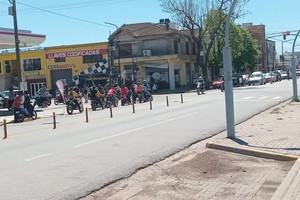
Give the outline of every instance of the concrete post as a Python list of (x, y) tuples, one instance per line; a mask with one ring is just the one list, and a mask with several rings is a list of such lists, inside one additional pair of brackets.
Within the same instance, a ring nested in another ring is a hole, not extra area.
[(297, 91), (297, 86), (296, 71), (296, 60), (294, 52), (295, 46), (296, 41), (298, 36), (300, 32), (300, 30), (299, 30), (295, 38), (293, 43), (292, 54), (292, 70), (293, 86), (293, 101), (298, 102), (299, 102)]
[(224, 71), (224, 75), (225, 89), (226, 87), (225, 94), (226, 114), (227, 135), (228, 138), (235, 138), (235, 132), (234, 111), (233, 94), (232, 73), (232, 65), (231, 50), (229, 46), (229, 28), (231, 16), (233, 12), (237, 0), (233, 0), (231, 7), (226, 19), (225, 30), (225, 46), (223, 49), (223, 55)]

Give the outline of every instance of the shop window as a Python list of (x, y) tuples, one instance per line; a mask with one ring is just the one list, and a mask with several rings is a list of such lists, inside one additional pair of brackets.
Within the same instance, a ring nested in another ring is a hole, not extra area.
[(54, 60), (56, 63), (59, 62), (66, 62), (66, 58), (64, 57), (56, 57), (58, 58), (54, 58)]
[(11, 61), (5, 61), (5, 73), (12, 73)]
[(37, 71), (41, 70), (41, 60), (40, 58), (37, 58), (33, 59), (23, 59), (23, 67), (24, 71)]
[(103, 60), (103, 55), (99, 54), (97, 55), (87, 55), (83, 56), (83, 63), (95, 63), (102, 62)]

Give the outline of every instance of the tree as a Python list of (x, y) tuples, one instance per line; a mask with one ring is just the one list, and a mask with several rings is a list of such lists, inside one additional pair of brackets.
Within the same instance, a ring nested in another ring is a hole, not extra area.
[(233, 34), (230, 35), (230, 45), (232, 46), (233, 64), (233, 70), (237, 72), (253, 71), (260, 53), (258, 40), (253, 39), (253, 38), (249, 32), (249, 31), (242, 27), (238, 25), (232, 24), (231, 27), (233, 30)]
[[(201, 67), (202, 73), (204, 78), (207, 83), (208, 79), (208, 73), (209, 55), (211, 54), (212, 48), (218, 33), (225, 32), (219, 29), (223, 26), (223, 21), (214, 21), (216, 26), (208, 31), (206, 21), (209, 16), (209, 12), (213, 10), (217, 12), (222, 11), (219, 13), (228, 13), (230, 6), (232, 2), (231, 0), (160, 0), (162, 9), (166, 12), (172, 15), (172, 20), (179, 24), (179, 26), (183, 29), (188, 31), (192, 40), (196, 45), (197, 52), (196, 59), (197, 65)], [(237, 5), (236, 11), (238, 11), (234, 13), (234, 18), (236, 18), (243, 14), (242, 9), (243, 5), (250, 0), (240, 0)], [(201, 52), (203, 52), (203, 56), (201, 56)]]

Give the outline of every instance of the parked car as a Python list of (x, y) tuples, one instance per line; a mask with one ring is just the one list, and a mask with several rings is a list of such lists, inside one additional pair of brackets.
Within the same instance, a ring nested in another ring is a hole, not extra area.
[(272, 83), (276, 81), (276, 75), (273, 73), (271, 72), (267, 72), (269, 73), (265, 73), (264, 76), (266, 80), (266, 81), (271, 82), (272, 82)]
[(300, 76), (300, 69), (296, 69), (296, 76)]
[(290, 78), (289, 79), (293, 78), (292, 77), (292, 73), (291, 72), (283, 71), (282, 70), (281, 77), (282, 80)]
[(220, 77), (220, 78), (213, 81), (211, 85), (213, 89), (220, 88), (222, 87), (220, 86), (224, 86), (224, 81), (222, 77)]
[(253, 72), (250, 76), (248, 80), (248, 85), (251, 86), (249, 85), (254, 85), (258, 83), (258, 84), (263, 85), (261, 84), (266, 84), (266, 80), (262, 72), (258, 71), (257, 72)]
[(248, 82), (249, 74), (246, 74), (242, 75), (245, 85), (249, 83)]
[(0, 92), (0, 108), (5, 108), (5, 106), (7, 99), (4, 93), (2, 92)]
[(233, 85), (236, 86), (244, 86), (245, 84), (245, 82), (242, 75), (239, 73), (233, 73), (232, 76)]
[(275, 75), (276, 79), (276, 81), (281, 81), (282, 77), (281, 79), (281, 73), (280, 72), (275, 70), (276, 71), (271, 71), (271, 73), (273, 73)]

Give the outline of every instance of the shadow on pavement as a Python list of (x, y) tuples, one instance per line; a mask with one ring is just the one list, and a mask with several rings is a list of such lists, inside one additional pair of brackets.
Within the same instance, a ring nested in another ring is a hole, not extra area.
[(278, 148), (270, 147), (263, 146), (259, 146), (251, 145), (247, 142), (238, 138), (232, 138), (231, 140), (241, 145), (247, 146), (250, 147), (260, 148), (265, 149), (280, 150), (286, 150), (299, 151), (300, 149), (300, 147), (296, 148), (296, 147)]

